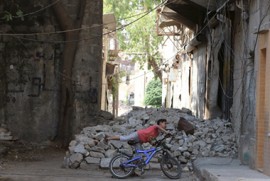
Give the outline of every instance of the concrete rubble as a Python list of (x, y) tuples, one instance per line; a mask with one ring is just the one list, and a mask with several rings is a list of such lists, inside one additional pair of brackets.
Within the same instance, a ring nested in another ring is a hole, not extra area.
[[(193, 170), (192, 162), (198, 158), (205, 157), (213, 157), (232, 158), (237, 157), (237, 143), (230, 122), (218, 118), (211, 120), (200, 120), (193, 116), (189, 110), (183, 109), (165, 109), (143, 108), (135, 107), (127, 115), (122, 118), (118, 118), (101, 125), (83, 128), (80, 134), (76, 135), (74, 140), (70, 142), (68, 150), (64, 159), (63, 166), (67, 168), (84, 168), (91, 164), (98, 164), (102, 168), (108, 167), (111, 158), (117, 153), (112, 144), (120, 149), (121, 145), (126, 150), (130, 152), (132, 149), (126, 142), (116, 141), (110, 141), (108, 145), (104, 140), (105, 135), (125, 135), (148, 126), (156, 123), (156, 120), (163, 118), (167, 119), (168, 123), (167, 128), (176, 135), (174, 140), (167, 145), (170, 146), (172, 154), (184, 165), (184, 170)], [(195, 126), (194, 134), (187, 134), (183, 131), (179, 131), (177, 127), (180, 116), (185, 119)], [(148, 148), (152, 146), (148, 143), (143, 145), (144, 148)], [(157, 155), (152, 164), (157, 164), (158, 160)]]

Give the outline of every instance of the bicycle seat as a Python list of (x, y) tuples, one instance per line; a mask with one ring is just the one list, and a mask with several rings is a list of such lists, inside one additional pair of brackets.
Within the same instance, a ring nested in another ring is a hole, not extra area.
[(127, 143), (130, 145), (134, 145), (140, 142), (133, 140), (129, 140)]

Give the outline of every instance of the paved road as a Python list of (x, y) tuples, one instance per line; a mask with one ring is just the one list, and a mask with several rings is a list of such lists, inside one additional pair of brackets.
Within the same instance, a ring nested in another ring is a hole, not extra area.
[[(62, 157), (53, 158), (49, 160), (36, 161), (26, 162), (18, 162), (10, 161), (5, 163), (1, 165), (0, 172), (0, 181), (86, 181), (93, 180), (97, 181), (118, 180), (111, 177), (111, 175), (107, 169), (100, 169), (97, 165), (93, 165), (85, 170), (79, 169), (69, 169), (61, 168)], [(161, 170), (147, 170), (144, 175), (140, 176), (134, 176), (124, 180), (132, 180), (137, 181), (135, 180), (157, 181), (170, 180), (162, 174)], [(182, 176), (181, 181), (194, 181), (196, 180), (193, 174), (189, 173), (183, 173)]]

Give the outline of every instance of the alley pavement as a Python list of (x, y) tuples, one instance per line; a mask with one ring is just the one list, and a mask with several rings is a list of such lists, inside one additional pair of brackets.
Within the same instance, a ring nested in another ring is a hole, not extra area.
[[(97, 181), (120, 180), (112, 177), (108, 169), (100, 169), (99, 166), (94, 164), (85, 169), (75, 169), (61, 168), (63, 160), (63, 155), (58, 157), (49, 157), (45, 160), (40, 161), (22, 162), (10, 161), (0, 164), (0, 181), (90, 181), (94, 180)], [(150, 169), (145, 172), (143, 176), (135, 176), (129, 177), (123, 180), (130, 180), (137, 181), (141, 180), (150, 181), (159, 181), (170, 180), (164, 175), (160, 169)], [(191, 172), (186, 172), (182, 174), (181, 181), (197, 181), (197, 179)]]
[[(47, 159), (32, 161), (29, 162), (25, 161), (2, 161), (0, 165), (0, 181), (88, 181), (93, 180), (97, 181), (118, 180), (112, 177), (108, 169), (100, 169), (98, 165), (89, 165), (89, 167), (85, 169), (73, 169), (61, 168), (63, 160), (63, 153), (51, 157), (46, 155)], [(251, 181), (270, 181), (270, 177), (263, 174), (244, 165), (241, 165), (240, 161), (236, 159), (224, 158), (198, 158), (194, 163), (194, 173), (187, 172), (183, 172), (180, 181)], [(171, 180), (164, 176), (160, 169), (156, 168), (145, 171), (145, 175), (129, 177), (124, 180), (133, 180), (158, 181)]]
[(206, 181), (270, 181), (270, 177), (259, 172), (255, 170), (250, 169), (247, 165), (242, 165), (238, 159), (226, 158), (198, 158), (194, 163), (195, 172), (198, 177), (199, 177), (199, 180)]

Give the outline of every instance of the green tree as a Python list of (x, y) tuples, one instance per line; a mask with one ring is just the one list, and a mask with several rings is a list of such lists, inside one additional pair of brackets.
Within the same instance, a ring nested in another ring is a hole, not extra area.
[(125, 52), (133, 56), (133, 60), (139, 62), (143, 65), (144, 63), (148, 63), (152, 69), (156, 77), (157, 77), (161, 80), (162, 76), (161, 71), (159, 71), (160, 60), (160, 56), (158, 51), (158, 47), (162, 41), (162, 37), (159, 37), (156, 32), (156, 10), (159, 6), (161, 2), (160, 1), (146, 0), (124, 0), (118, 1), (104, 0), (104, 13), (114, 13), (118, 21), (118, 29), (117, 34), (120, 41), (120, 49)]
[(162, 84), (160, 80), (158, 79), (152, 79), (147, 86), (146, 91), (145, 101), (145, 105), (150, 105), (156, 107), (160, 107), (162, 103)]

